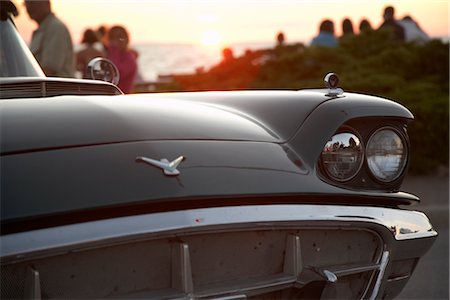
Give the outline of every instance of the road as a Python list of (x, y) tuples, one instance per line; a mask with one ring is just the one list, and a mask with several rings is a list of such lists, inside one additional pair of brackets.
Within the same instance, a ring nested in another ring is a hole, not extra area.
[(425, 256), (419, 262), (415, 272), (406, 286), (397, 299), (450, 299), (449, 296), (449, 179), (448, 173), (444, 175), (422, 176), (408, 176), (402, 186), (402, 191), (407, 191), (420, 197), (422, 202), (413, 208), (419, 210), (426, 213), (439, 235), (435, 243)]

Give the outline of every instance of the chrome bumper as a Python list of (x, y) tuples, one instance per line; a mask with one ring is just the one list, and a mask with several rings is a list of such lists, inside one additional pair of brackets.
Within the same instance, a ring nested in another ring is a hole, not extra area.
[[(233, 299), (259, 296), (291, 289), (288, 294), (277, 294), (286, 299), (292, 289), (299, 292), (311, 283), (321, 281), (323, 285), (321, 292), (322, 297), (338, 297), (336, 283), (348, 281), (351, 276), (366, 276), (359, 296), (370, 299), (382, 297), (384, 293), (396, 294), (410, 277), (394, 271), (396, 262), (411, 264), (411, 273), (418, 258), (423, 255), (437, 235), (425, 214), (413, 211), (376, 207), (355, 207), (328, 205), (259, 205), (251, 206), (208, 208), (148, 214), (76, 224), (6, 235), (1, 237), (2, 269), (10, 273), (19, 267), (33, 279), (25, 288), (28, 292), (40, 290), (40, 266), (44, 272), (65, 273), (72, 263), (73, 257), (65, 260), (61, 258), (66, 254), (86, 253), (116, 246), (127, 245), (154, 240), (156, 248), (147, 247), (149, 251), (157, 252), (156, 261), (165, 250), (171, 252), (166, 263), (173, 279), (169, 280), (170, 290), (144, 293), (144, 297)], [(202, 270), (214, 273), (211, 268), (219, 268), (215, 259), (231, 262), (235, 267), (229, 267), (229, 272), (237, 267), (236, 261), (242, 260), (242, 270), (234, 274), (238, 276), (247, 271), (244, 262), (256, 254), (258, 243), (244, 249), (248, 239), (258, 240), (264, 233), (261, 239), (266, 254), (255, 259), (256, 263), (270, 263), (264, 259), (276, 259), (278, 263), (272, 263), (272, 269), (253, 278), (247, 274), (242, 278), (227, 277), (228, 282), (224, 283), (220, 280), (205, 285), (211, 275), (205, 275)], [(348, 250), (356, 254), (366, 252), (362, 249), (373, 251), (364, 262), (345, 263), (346, 247), (357, 247), (358, 243), (364, 245), (359, 249)], [(311, 232), (315, 230), (326, 237), (329, 232), (326, 249), (321, 249), (311, 242)], [(324, 251), (340, 256), (340, 260), (321, 260), (314, 263), (315, 257)], [(235, 252), (223, 255), (218, 249), (227, 249)], [(345, 235), (333, 236), (332, 231), (345, 231)], [(67, 280), (61, 284), (70, 286), (74, 283)], [(278, 240), (273, 253), (270, 245)], [(54, 270), (65, 264), (65, 270)], [(342, 236), (349, 237), (346, 241), (341, 240)], [(390, 284), (396, 289), (389, 291)], [(139, 293), (127, 296), (138, 297)]]
[(190, 230), (214, 226), (238, 226), (244, 224), (257, 224), (262, 226), (280, 222), (313, 222), (322, 221), (345, 222), (360, 222), (382, 226), (389, 231), (396, 240), (407, 240), (437, 236), (437, 232), (433, 228), (427, 216), (423, 212), (377, 207), (357, 207), (322, 205), (262, 205), (258, 206), (248, 206), (209, 208), (148, 214), (89, 222), (12, 234), (1, 236), (1, 258), (20, 256), (33, 252), (105, 240), (127, 238), (143, 235)]

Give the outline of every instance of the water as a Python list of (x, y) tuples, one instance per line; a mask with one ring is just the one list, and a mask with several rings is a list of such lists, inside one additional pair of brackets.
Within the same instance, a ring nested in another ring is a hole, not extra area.
[[(223, 48), (217, 47), (211, 47), (194, 44), (171, 44), (150, 43), (146, 44), (132, 44), (131, 46), (139, 52), (138, 62), (139, 70), (139, 77), (136, 82), (141, 82), (156, 81), (159, 75), (180, 74), (190, 74), (195, 73), (196, 69), (201, 67), (207, 70), (212, 66), (220, 62), (222, 56), (221, 52)], [(244, 43), (232, 44), (231, 47), (235, 56), (241, 56), (248, 49), (252, 50), (265, 49), (274, 47), (275, 42), (261, 42), (259, 43)], [(448, 37), (439, 37), (442, 41), (448, 43)]]
[[(222, 57), (221, 48), (190, 44), (135, 44), (131, 46), (139, 52), (138, 63), (140, 76), (139, 81), (156, 81), (159, 75), (180, 74), (190, 74), (195, 72), (197, 68), (203, 68), (207, 70), (212, 66), (220, 62)], [(247, 49), (254, 50), (269, 48), (274, 46), (274, 42), (260, 43), (248, 43), (234, 44), (229, 47), (233, 49), (234, 56), (241, 56)]]

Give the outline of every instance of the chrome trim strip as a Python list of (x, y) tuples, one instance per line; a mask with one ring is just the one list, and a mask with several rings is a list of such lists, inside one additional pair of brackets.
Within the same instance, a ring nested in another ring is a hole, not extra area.
[(230, 295), (232, 296), (227, 296), (216, 298), (213, 299), (215, 300), (237, 300), (246, 299), (248, 298), (244, 295)]
[(285, 256), (283, 268), (283, 273), (292, 275), (297, 278), (301, 273), (303, 269), (303, 263), (302, 259), (301, 250), (300, 237), (296, 235), (289, 235), (287, 239), (286, 238)]
[(372, 293), (368, 299), (373, 300), (377, 298), (382, 282), (383, 276), (384, 278), (385, 271), (389, 261), (389, 255), (390, 255), (389, 251), (384, 251), (380, 262), (379, 270), (374, 287), (372, 291)]
[(339, 277), (351, 275), (361, 273), (372, 271), (375, 271), (379, 269), (379, 265), (377, 264), (366, 264), (368, 265), (351, 266), (351, 265), (346, 268), (342, 269), (330, 269), (331, 271)]
[(407, 274), (409, 275), (405, 275), (393, 278), (388, 278), (387, 281), (388, 283), (400, 281), (406, 280), (410, 278), (411, 276), (411, 274)]
[(297, 279), (295, 276), (283, 274), (270, 275), (272, 276), (250, 278), (236, 282), (227, 282), (225, 283), (221, 282), (199, 287), (194, 296), (197, 299), (201, 298), (212, 299), (220, 298), (225, 295), (248, 295), (246, 296), (258, 295), (291, 287), (294, 285)]
[(181, 290), (184, 294), (191, 295), (193, 294), (193, 282), (191, 268), (191, 261), (189, 253), (189, 245), (184, 243), (182, 243), (173, 245), (172, 254), (172, 288), (177, 290)]
[(355, 207), (328, 205), (257, 205), (253, 206), (247, 206), (207, 208), (157, 213), (95, 221), (4, 235), (0, 237), (1, 258), (13, 256), (19, 258), (24, 254), (80, 244), (97, 242), (128, 237), (137, 237), (147, 234), (161, 234), (189, 229), (206, 229), (212, 226), (240, 225), (249, 223), (262, 226), (267, 225), (273, 226), (277, 222), (327, 221), (344, 222), (360, 222), (381, 225), (391, 232), (395, 240), (406, 240), (430, 237), (437, 235), (425, 214), (421, 212), (379, 207)]
[(25, 286), (25, 298), (28, 299), (38, 300), (42, 299), (41, 295), (41, 291), (40, 276), (39, 272), (33, 268), (29, 266), (28, 265), (26, 273)]

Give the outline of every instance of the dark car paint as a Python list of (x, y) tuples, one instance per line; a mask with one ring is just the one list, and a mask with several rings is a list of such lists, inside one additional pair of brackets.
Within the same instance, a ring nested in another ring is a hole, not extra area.
[[(415, 196), (399, 193), (383, 193), (379, 191), (364, 191), (334, 186), (320, 179), (315, 168), (320, 151), (327, 140), (342, 124), (351, 119), (362, 117), (394, 117), (405, 121), (413, 117), (411, 113), (399, 104), (374, 97), (347, 93), (343, 97), (331, 99), (322, 90), (308, 91), (185, 93), (125, 96), (65, 96), (42, 99), (5, 100), (0, 103), (2, 130), (2, 173), (1, 186), (1, 217), (4, 225), (30, 220), (100, 209), (120, 208), (114, 214), (122, 214), (120, 207), (148, 205), (147, 210), (161, 209), (161, 204), (193, 199), (204, 199), (202, 206), (216, 205), (213, 199), (252, 198), (253, 204), (275, 194), (280, 202), (298, 202), (319, 201), (325, 194), (335, 202), (359, 204), (378, 204), (389, 206), (412, 203), (418, 200)], [(139, 156), (172, 160), (182, 155), (187, 159), (179, 165), (181, 175), (175, 178), (166, 176), (157, 168), (135, 160)], [(236, 199), (228, 201), (235, 204)], [(226, 205), (227, 199), (220, 204)]]
[[(317, 203), (331, 201), (364, 205), (376, 203), (389, 206), (417, 201), (415, 196), (400, 193), (362, 192), (339, 188), (328, 184), (318, 178), (315, 173), (309, 171), (286, 153), (286, 149), (281, 145), (263, 142), (200, 141), (154, 141), (116, 144), (38, 152), (6, 156), (2, 160), (2, 172), (9, 176), (2, 176), (2, 221), (6, 227), (11, 223), (35, 219), (40, 220), (57, 215), (68, 215), (79, 212), (85, 214), (96, 208), (97, 218), (103, 214), (99, 208), (109, 209), (115, 208), (114, 216), (126, 215), (135, 206), (140, 208), (140, 213), (147, 211), (180, 209), (181, 207), (214, 206), (218, 204), (214, 199), (220, 199), (220, 205), (255, 204), (264, 202), (264, 198), (273, 197), (269, 202), (288, 203), (309, 203), (314, 199)], [(149, 157), (173, 159), (182, 153), (188, 158), (178, 167), (181, 173), (178, 177), (165, 177), (160, 169), (135, 160), (136, 156), (144, 155)], [(245, 198), (253, 198), (247, 202)], [(205, 202), (200, 204), (199, 199)]]
[[(201, 140), (236, 140), (282, 142), (292, 136), (301, 123), (316, 106), (327, 99), (323, 94), (313, 94), (293, 91), (277, 92), (242, 92), (210, 93), (139, 95), (116, 98), (96, 96), (97, 97), (81, 97), (67, 96), (48, 99), (25, 99), (3, 102), (1, 107), (2, 119), (2, 126), (5, 130), (1, 144), (2, 153), (22, 152), (32, 150), (59, 148), (93, 144), (114, 143), (129, 141), (154, 140), (176, 140), (180, 139)], [(189, 100), (196, 96), (205, 102)], [(14, 133), (7, 129), (14, 127)]]
[(324, 102), (302, 127), (297, 135), (303, 138), (302, 142), (294, 140), (295, 148), (301, 151), (300, 155), (310, 166), (314, 164), (325, 142), (339, 126), (349, 119), (362, 116), (393, 116), (401, 118), (412, 118), (411, 113), (405, 108), (393, 102), (374, 97), (348, 93), (344, 97), (327, 101), (324, 91), (259, 91), (208, 93), (179, 93), (120, 97), (98, 96), (86, 97), (68, 96), (54, 97), (47, 99), (26, 99), (3, 101), (0, 107), (2, 134), (0, 149), (3, 154), (89, 145), (152, 140), (239, 140), (248, 141), (285, 142), (292, 137), (314, 109)]
[(129, 97), (91, 96), (86, 97), (62, 96), (44, 100), (28, 99), (5, 101), (1, 102), (2, 126), (4, 131), (1, 147), (3, 153), (10, 153), (83, 146), (88, 145), (153, 140), (176, 140), (180, 139), (197, 140), (245, 140), (277, 142), (278, 138), (265, 128), (253, 121), (230, 112), (197, 103), (189, 105), (183, 101), (164, 99), (147, 100)]

